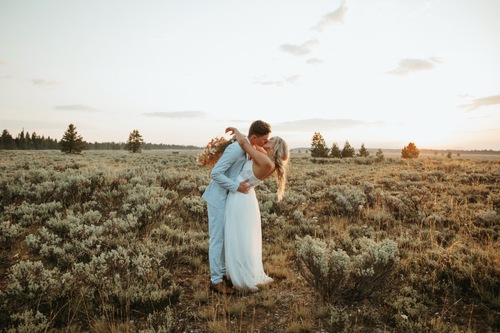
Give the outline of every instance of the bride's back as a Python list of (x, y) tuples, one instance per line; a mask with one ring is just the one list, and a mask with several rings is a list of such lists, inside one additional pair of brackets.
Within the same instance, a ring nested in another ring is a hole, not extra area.
[(268, 177), (273, 173), (275, 166), (274, 162), (271, 160), (267, 154), (260, 152), (253, 157), (252, 170), (255, 177), (261, 180), (263, 180)]

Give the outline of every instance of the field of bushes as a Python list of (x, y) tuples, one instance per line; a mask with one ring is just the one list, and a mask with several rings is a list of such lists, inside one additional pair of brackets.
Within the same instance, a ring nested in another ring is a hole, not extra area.
[(0, 327), (2, 332), (419, 332), (500, 332), (500, 158), (481, 158), (425, 156), (409, 161), (394, 157), (383, 158), (315, 159), (304, 153), (292, 153), (285, 199), (276, 201), (274, 179), (268, 179), (256, 189), (262, 215), (264, 268), (276, 280), (258, 292), (233, 296), (215, 294), (209, 290), (207, 211), (201, 195), (208, 184), (210, 169), (196, 166), (197, 151), (146, 151), (137, 155), (121, 151), (87, 151), (80, 155), (66, 155), (56, 151), (0, 151)]

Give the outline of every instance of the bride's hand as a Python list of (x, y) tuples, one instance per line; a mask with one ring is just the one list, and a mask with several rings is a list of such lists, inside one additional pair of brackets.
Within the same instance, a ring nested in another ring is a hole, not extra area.
[(225, 133), (229, 133), (235, 135), (235, 134), (240, 132), (239, 131), (237, 128), (233, 127), (227, 127), (225, 131)]
[(233, 127), (228, 127), (227, 129), (226, 127), (225, 133), (228, 133), (233, 134), (235, 139), (241, 144), (245, 142), (246, 141), (245, 137), (237, 128)]

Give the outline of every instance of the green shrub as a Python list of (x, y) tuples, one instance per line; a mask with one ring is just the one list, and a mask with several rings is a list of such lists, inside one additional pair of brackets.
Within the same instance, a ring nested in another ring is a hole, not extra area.
[(369, 298), (384, 292), (389, 285), (390, 277), (399, 260), (399, 255), (396, 243), (390, 240), (385, 240), (379, 243), (365, 237), (353, 242), (351, 248), (344, 250), (336, 247), (333, 242), (328, 243), (308, 236), (297, 240), (297, 262), (300, 272), (306, 280), (321, 296), (324, 300), (330, 303)]

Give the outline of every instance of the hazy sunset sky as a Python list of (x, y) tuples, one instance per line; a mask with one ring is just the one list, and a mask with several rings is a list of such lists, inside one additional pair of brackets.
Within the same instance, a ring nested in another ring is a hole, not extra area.
[(346, 140), (357, 150), (363, 142), (367, 148), (401, 148), (411, 142), (422, 148), (451, 149), (500, 149), (500, 0), (494, 0), (220, 0), (44, 0), (0, 0), (0, 130), (7, 129), (14, 137), (22, 130), (60, 139), (71, 122), (87, 142), (126, 141), (130, 132), (137, 128), (146, 142), (203, 146), (213, 137), (223, 135), (226, 126), (235, 126), (246, 132), (253, 119), (264, 119), (273, 125), (273, 134), (284, 137), (291, 147), (309, 147), (314, 132), (321, 132), (329, 148), (335, 141), (341, 148)]

